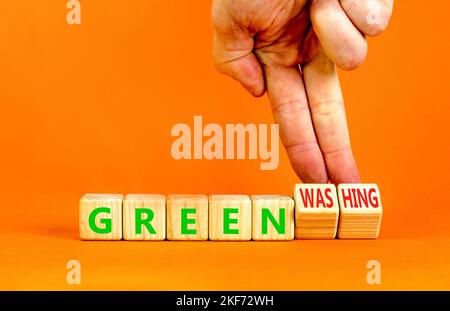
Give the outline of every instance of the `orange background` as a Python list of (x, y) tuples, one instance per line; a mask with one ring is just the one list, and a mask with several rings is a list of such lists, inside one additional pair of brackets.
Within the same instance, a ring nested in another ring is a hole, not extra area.
[[(171, 127), (180, 122), (192, 124), (194, 115), (203, 115), (205, 123), (272, 123), (272, 118), (267, 98), (254, 99), (232, 80), (215, 72), (211, 57), (210, 1), (166, 0), (82, 1), (82, 25), (69, 26), (66, 22), (66, 0), (9, 0), (0, 3), (0, 99), (2, 109), (0, 127), (1, 202), (0, 233), (0, 289), (349, 289), (450, 289), (450, 199), (448, 193), (450, 113), (450, 42), (450, 1), (433, 1), (432, 5), (416, 0), (397, 0), (390, 29), (379, 38), (369, 40), (369, 57), (362, 69), (341, 74), (353, 147), (363, 181), (379, 183), (384, 210), (381, 238), (375, 241), (315, 241), (227, 243), (152, 242), (83, 242), (78, 240), (78, 201), (83, 193), (271, 193), (290, 194), (297, 179), (290, 167), (283, 148), (278, 171), (259, 171), (259, 161), (174, 161), (170, 155)], [(382, 285), (370, 286), (366, 284), (366, 262), (372, 259), (380, 260), (382, 267)], [(66, 285), (66, 261), (79, 259), (82, 269), (82, 286)]]

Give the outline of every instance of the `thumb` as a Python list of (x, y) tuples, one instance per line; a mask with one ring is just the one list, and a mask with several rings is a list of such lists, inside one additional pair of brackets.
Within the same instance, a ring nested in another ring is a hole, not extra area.
[(233, 21), (233, 20), (219, 2), (214, 0), (212, 10), (213, 38), (213, 56), (216, 69), (220, 72), (231, 77), (241, 83), (245, 89), (255, 96), (262, 96), (265, 92), (265, 87), (262, 69), (257, 59), (253, 53), (254, 40), (249, 31)]

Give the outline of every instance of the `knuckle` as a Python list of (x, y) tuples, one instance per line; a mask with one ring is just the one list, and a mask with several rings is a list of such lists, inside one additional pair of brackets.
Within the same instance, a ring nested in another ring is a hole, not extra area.
[(376, 36), (384, 32), (386, 29), (389, 23), (390, 16), (389, 16), (388, 12), (384, 11), (384, 12), (380, 14), (377, 18), (367, 18), (363, 31), (366, 35), (371, 36)]
[(291, 101), (281, 101), (273, 106), (273, 113), (279, 118), (287, 118), (295, 116), (298, 116), (300, 112), (301, 113), (305, 111), (309, 111), (309, 109), (306, 102), (296, 101), (298, 100), (293, 100)]
[(310, 104), (311, 106), (312, 114), (317, 115), (324, 117), (328, 117), (333, 116), (340, 112), (341, 108), (342, 110), (344, 105), (342, 100), (336, 100), (338, 99), (334, 100), (323, 101), (315, 103), (311, 102)]
[(287, 153), (290, 157), (299, 158), (299, 156), (307, 152), (316, 151), (319, 149), (317, 141), (314, 139), (310, 139), (308, 140), (299, 140), (292, 142), (286, 142), (285, 144), (285, 148)]
[(331, 159), (336, 158), (340, 158), (344, 157), (350, 153), (351, 154), (352, 153), (351, 146), (348, 144), (346, 144), (342, 146), (336, 146), (327, 150), (323, 150), (324, 156), (327, 158)]
[(371, 37), (379, 35), (385, 31), (387, 27), (387, 24), (385, 23), (378, 23), (374, 24), (368, 24), (366, 29), (364, 32), (367, 36), (371, 36)]
[(392, 12), (392, 6), (387, 3), (388, 2), (382, 1), (377, 1), (375, 2), (368, 2), (371, 4), (367, 8), (365, 22), (363, 26), (364, 29), (361, 29), (366, 35), (371, 36), (376, 36), (380, 34), (385, 31), (388, 25)]
[(360, 66), (365, 60), (367, 55), (367, 45), (365, 44), (357, 48), (352, 49), (345, 53), (340, 54), (342, 55), (338, 58), (336, 64), (340, 68), (344, 70), (353, 70)]

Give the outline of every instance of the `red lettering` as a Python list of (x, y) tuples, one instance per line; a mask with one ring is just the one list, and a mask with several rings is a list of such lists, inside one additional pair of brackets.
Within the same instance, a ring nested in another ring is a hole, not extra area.
[(358, 202), (360, 207), (368, 207), (368, 200), (367, 193), (366, 189), (362, 189), (358, 188), (356, 189), (358, 196)]
[(351, 207), (355, 208), (359, 208), (359, 206), (357, 200), (356, 194), (356, 190), (354, 189), (355, 188), (351, 189), (353, 199), (353, 203), (354, 203)]
[[(313, 195), (314, 189), (299, 189), (303, 204), (305, 208), (309, 206), (310, 207), (314, 207), (314, 202)], [(303, 190), (305, 191), (305, 196), (303, 191)]]
[[(370, 188), (371, 189), (355, 187), (357, 188), (346, 189), (341, 189), (343, 203), (345, 208), (349, 207), (352, 208), (371, 208), (369, 207), (378, 208), (379, 206), (379, 200), (376, 189)], [(348, 192), (346, 194), (345, 190)]]
[(333, 200), (331, 196), (331, 189), (329, 188), (328, 187), (325, 191), (325, 196), (327, 200), (326, 207), (331, 208), (332, 208), (333, 204)]
[(373, 208), (378, 208), (379, 206), (379, 202), (377, 194), (375, 189), (371, 188), (369, 191), (369, 199), (370, 203)]
[(317, 203), (316, 207), (325, 207), (325, 204), (323, 196), (320, 189), (316, 189), (317, 191)]
[(299, 189), (302, 202), (304, 207), (317, 208), (332, 208), (334, 204), (332, 194), (332, 189), (328, 188), (324, 189), (314, 188), (308, 189)]
[[(341, 189), (343, 204), (344, 202), (344, 208), (351, 207), (352, 207), (353, 204), (352, 203), (351, 189)], [(348, 195), (345, 194), (345, 190), (348, 190)], [(349, 204), (346, 203), (348, 202)]]

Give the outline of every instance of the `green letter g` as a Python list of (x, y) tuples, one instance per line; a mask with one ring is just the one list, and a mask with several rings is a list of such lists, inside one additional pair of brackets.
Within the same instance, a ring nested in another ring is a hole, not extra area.
[(112, 220), (109, 218), (104, 218), (100, 220), (100, 223), (104, 225), (103, 227), (98, 227), (95, 222), (97, 215), (101, 213), (105, 213), (110, 214), (112, 210), (108, 207), (99, 207), (91, 211), (89, 218), (89, 225), (90, 229), (96, 233), (101, 234), (107, 234), (112, 232)]

